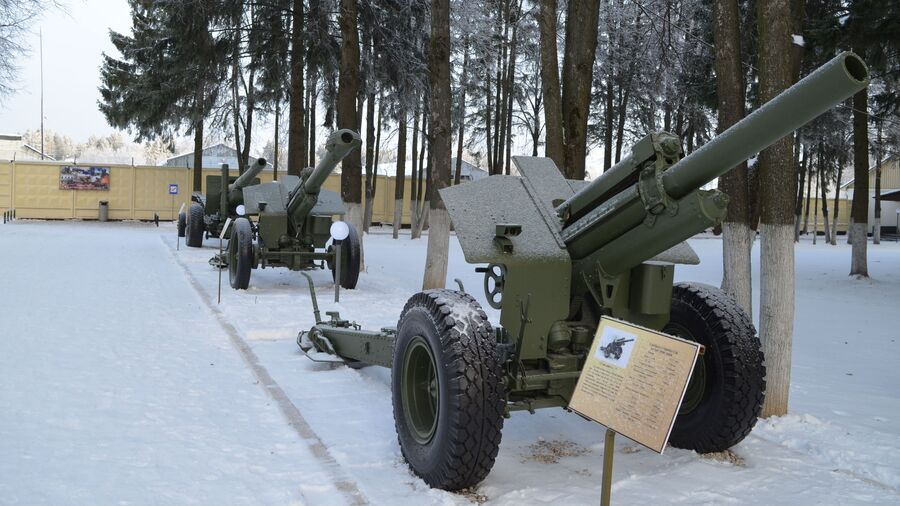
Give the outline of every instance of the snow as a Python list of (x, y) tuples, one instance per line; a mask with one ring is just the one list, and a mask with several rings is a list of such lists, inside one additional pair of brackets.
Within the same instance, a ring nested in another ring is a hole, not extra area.
[[(279, 269), (254, 270), (248, 291), (232, 291), (223, 275), (222, 304), (216, 304), (218, 273), (206, 263), (218, 248), (218, 240), (207, 240), (203, 249), (176, 248), (174, 227), (134, 223), (36, 222), (22, 220), (0, 227), (0, 402), (0, 504), (422, 504), (593, 504), (599, 500), (604, 428), (558, 409), (514, 413), (505, 425), (499, 456), (490, 476), (472, 492), (460, 495), (430, 489), (410, 472), (402, 460), (393, 425), (389, 370), (372, 366), (360, 370), (309, 361), (296, 346), (296, 334), (314, 324), (306, 280), (297, 273)], [(617, 504), (676, 503), (723, 504), (900, 504), (900, 378), (896, 302), (900, 296), (900, 244), (887, 242), (869, 248), (870, 281), (849, 279), (849, 246), (813, 245), (806, 239), (797, 246), (797, 295), (790, 416), (761, 421), (751, 435), (729, 453), (708, 457), (670, 447), (662, 457), (622, 437), (618, 437), (612, 495)], [(312, 271), (321, 311), (340, 310), (341, 316), (373, 329), (395, 325), (406, 299), (419, 289), (427, 240), (391, 239), (388, 230), (377, 229), (365, 239), (366, 266), (357, 290), (341, 290), (341, 303), (334, 304), (330, 271)], [(721, 241), (702, 237), (690, 241), (703, 263), (676, 268), (676, 277), (718, 285), (721, 279)], [(466, 261), (452, 236), (448, 286), (459, 276), (496, 326), (499, 314), (485, 304), (481, 276)], [(754, 288), (758, 303), (758, 270), (754, 270)]]
[(796, 34), (792, 34), (792, 43), (800, 47), (805, 47), (805, 40), (803, 36), (801, 35)]

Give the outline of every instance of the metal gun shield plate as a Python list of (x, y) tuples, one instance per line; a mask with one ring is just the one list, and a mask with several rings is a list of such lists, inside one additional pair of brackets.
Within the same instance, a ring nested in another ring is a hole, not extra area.
[(321, 189), (319, 195), (317, 203), (311, 210), (311, 215), (323, 216), (346, 215), (346, 210), (339, 194), (329, 190)]

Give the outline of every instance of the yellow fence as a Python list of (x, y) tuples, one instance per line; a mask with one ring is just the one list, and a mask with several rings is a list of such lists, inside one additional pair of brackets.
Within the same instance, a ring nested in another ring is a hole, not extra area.
[[(807, 230), (811, 232), (817, 222), (815, 229), (819, 232), (824, 232), (825, 226), (822, 209), (822, 202), (821, 198), (817, 199), (814, 196), (809, 202), (809, 212), (806, 216), (807, 203), (804, 199), (801, 211), (801, 230), (804, 222), (808, 219), (807, 226)], [(851, 205), (851, 201), (846, 199), (838, 199), (838, 210), (837, 232), (841, 233), (846, 233), (849, 223)], [(829, 230), (832, 225), (834, 218), (834, 200), (831, 196), (827, 201), (828, 209), (828, 222)]]
[[(60, 168), (72, 163), (32, 161), (0, 161), (0, 210), (16, 209), (17, 218), (48, 219), (97, 219), (99, 215), (99, 201), (108, 201), (110, 220), (151, 220), (157, 215), (164, 220), (174, 219), (181, 205), (189, 206), (192, 184), (192, 170), (187, 168), (79, 163), (80, 166), (101, 166), (110, 168), (110, 187), (109, 191), (85, 190), (61, 190), (59, 186)], [(393, 223), (395, 178), (378, 176), (373, 207), (373, 222)], [(410, 182), (407, 178), (403, 210), (403, 224), (409, 224)], [(331, 174), (324, 188), (340, 192), (340, 174)], [(201, 191), (206, 192), (206, 176), (220, 174), (219, 169), (204, 168)], [(267, 170), (259, 174), (262, 182), (272, 181), (274, 172)], [(170, 184), (178, 184), (178, 194), (173, 196), (168, 193)]]

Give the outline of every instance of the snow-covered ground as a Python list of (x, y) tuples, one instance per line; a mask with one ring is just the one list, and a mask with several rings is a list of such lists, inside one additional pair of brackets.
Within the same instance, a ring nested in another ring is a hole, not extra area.
[[(305, 280), (299, 273), (272, 269), (253, 271), (249, 291), (232, 292), (223, 276), (222, 303), (216, 303), (218, 273), (207, 264), (219, 243), (208, 239), (203, 249), (176, 248), (174, 227), (142, 224), (19, 221), (0, 227), (0, 476), (0, 504), (471, 504), (595, 504), (599, 499), (603, 428), (559, 409), (515, 414), (506, 422), (499, 457), (489, 478), (467, 495), (428, 489), (403, 463), (393, 426), (388, 370), (374, 367), (358, 370), (313, 363), (301, 354), (293, 340), (314, 322)], [(763, 421), (731, 454), (708, 457), (670, 447), (662, 457), (624, 438), (618, 438), (612, 494), (615, 504), (900, 504), (900, 332), (896, 323), (900, 286), (900, 244), (886, 243), (869, 249), (870, 281), (848, 279), (849, 247), (802, 242), (797, 248), (797, 304), (790, 416)], [(420, 286), (426, 241), (392, 240), (386, 230), (366, 236), (366, 268), (357, 290), (341, 292), (341, 304), (334, 304), (330, 272), (313, 271), (322, 311), (333, 310), (368, 327), (395, 325), (402, 305)], [(721, 278), (721, 242), (713, 237), (691, 240), (704, 263), (676, 269), (676, 277), (718, 284)], [(451, 239), (450, 277), (460, 277), (467, 290), (483, 301), (481, 275), (465, 262), (455, 239)]]

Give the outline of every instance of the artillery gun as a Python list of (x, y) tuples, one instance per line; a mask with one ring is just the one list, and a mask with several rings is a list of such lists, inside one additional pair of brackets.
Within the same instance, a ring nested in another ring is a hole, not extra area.
[[(248, 288), (252, 268), (285, 267), (295, 271), (328, 267), (336, 278), (337, 271), (336, 250), (327, 242), (331, 237), (330, 230), (334, 217), (342, 217), (347, 213), (339, 195), (321, 187), (340, 161), (361, 144), (360, 136), (351, 130), (343, 129), (332, 133), (326, 143), (326, 154), (315, 168), (305, 168), (299, 176), (284, 176), (277, 181), (247, 187), (243, 189), (244, 216), (236, 218), (225, 258), (215, 257), (210, 261), (228, 267), (230, 284), (235, 290)], [(355, 288), (358, 280), (360, 259), (360, 242), (356, 230), (348, 224), (349, 234), (342, 242), (340, 257), (340, 286), (350, 289)]]
[(843, 53), (683, 159), (680, 138), (664, 132), (650, 134), (635, 145), (629, 156), (590, 183), (564, 179), (551, 159), (532, 157), (514, 157), (519, 176), (496, 176), (441, 190), (467, 261), (484, 266), (486, 295), (490, 304), (500, 309), (500, 327), (493, 326), (476, 300), (466, 292), (442, 289), (413, 294), (402, 311), (396, 328), (367, 331), (331, 312), (329, 321), (322, 321), (315, 307), (316, 326), (298, 336), (298, 343), (311, 359), (373, 364), (391, 368), (394, 419), (401, 450), (412, 470), (432, 487), (455, 491), (478, 484), (489, 473), (498, 452), (504, 418), (514, 411), (553, 407), (567, 408), (602, 317), (613, 317), (701, 343), (706, 349), (697, 361), (669, 439), (671, 445), (703, 453), (722, 451), (740, 442), (754, 427), (766, 392), (762, 347), (749, 316), (728, 295), (714, 287), (692, 283), (674, 283), (674, 264), (698, 264), (699, 258), (684, 240), (721, 222), (726, 212), (727, 196), (716, 190), (701, 190), (704, 185), (867, 86), (869, 77), (865, 63), (853, 53)]
[(624, 346), (626, 343), (634, 341), (634, 339), (618, 338), (609, 343), (605, 346), (601, 346), (600, 350), (603, 354), (605, 358), (613, 358), (616, 360), (620, 359), (624, 351)]
[(192, 247), (201, 247), (204, 237), (219, 236), (227, 218), (236, 218), (240, 215), (239, 211), (244, 201), (243, 191), (250, 185), (258, 185), (261, 181), (257, 177), (267, 164), (265, 158), (260, 158), (240, 176), (230, 177), (228, 164), (221, 164), (221, 175), (207, 176), (206, 181), (207, 195), (200, 192), (194, 192), (191, 197), (192, 203), (187, 213), (181, 212), (178, 217), (178, 237), (186, 237), (186, 245)]

